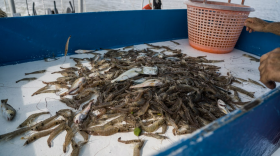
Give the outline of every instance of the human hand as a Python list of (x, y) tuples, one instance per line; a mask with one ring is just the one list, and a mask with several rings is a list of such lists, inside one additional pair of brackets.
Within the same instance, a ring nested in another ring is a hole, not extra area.
[(265, 32), (265, 27), (268, 23), (258, 18), (247, 18), (245, 22), (246, 30), (247, 31), (249, 31), (249, 33), (254, 32), (252, 31)]
[(260, 81), (268, 87), (268, 88), (273, 89), (276, 87), (275, 81), (276, 82), (280, 82), (280, 48), (277, 48), (272, 51), (263, 55), (260, 59), (260, 64), (259, 68), (260, 74)]

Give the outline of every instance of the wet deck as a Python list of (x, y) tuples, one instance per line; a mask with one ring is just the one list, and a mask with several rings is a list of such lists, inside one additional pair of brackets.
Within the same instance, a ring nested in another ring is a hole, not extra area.
[[(52, 74), (50, 72), (59, 71), (61, 66), (66, 67), (73, 67), (75, 63), (68, 55), (64, 64), (64, 57), (52, 62), (46, 62), (43, 60), (13, 65), (4, 66), (0, 67), (0, 99), (9, 99), (8, 103), (14, 107), (17, 111), (17, 114), (13, 121), (9, 122), (2, 117), (0, 119), (0, 126), (1, 124), (0, 134), (14, 131), (18, 125), (26, 119), (30, 115), (42, 111), (50, 111), (53, 116), (57, 110), (68, 108), (65, 104), (59, 101), (59, 96), (55, 94), (40, 94), (32, 97), (31, 95), (40, 88), (44, 86), (43, 81), (54, 81), (62, 75), (58, 74)], [(215, 63), (215, 65), (220, 66), (222, 75), (226, 75), (227, 72), (231, 72), (233, 76), (245, 79), (249, 78), (258, 81), (259, 79), (258, 62), (249, 61), (250, 59), (242, 56), (245, 52), (236, 49), (232, 52), (228, 54), (211, 54), (198, 51), (189, 46), (187, 38), (182, 40), (175, 40), (182, 45), (176, 45), (170, 41), (164, 42), (152, 43), (155, 45), (164, 45), (169, 46), (174, 49), (182, 49), (182, 52), (190, 56), (203, 56), (207, 55), (207, 59), (219, 60), (223, 60), (226, 62)], [(50, 155), (54, 156), (67, 155), (71, 154), (72, 148), (70, 144), (66, 154), (63, 153), (62, 147), (66, 133), (65, 130), (55, 138), (53, 142), (53, 145), (50, 149), (47, 144), (47, 137), (42, 138), (27, 146), (23, 146), (25, 140), (21, 139), (21, 136), (9, 141), (0, 143), (0, 155), (27, 155), (31, 156), (36, 155)], [(90, 136), (89, 142), (81, 148), (80, 155), (98, 155), (102, 156), (109, 155), (132, 155), (133, 151), (133, 145), (122, 144), (117, 142), (117, 138), (121, 137), (125, 140), (132, 139), (138, 139), (132, 132), (130, 133), (120, 133), (110, 136)], [(139, 138), (147, 140), (143, 146), (142, 155), (152, 155), (164, 149), (171, 144), (187, 137), (189, 135), (179, 136), (173, 136), (171, 127), (170, 127), (165, 135), (171, 139), (167, 140), (157, 140), (153, 138), (149, 138), (142, 136)], [(234, 85), (255, 93), (256, 98), (269, 91), (269, 89), (265, 89), (259, 86), (249, 83), (238, 84), (234, 83)], [(23, 81), (24, 82), (15, 83), (15, 81), (26, 77), (37, 77), (37, 80), (29, 82)], [(26, 73), (44, 69), (48, 72), (41, 74), (31, 75), (25, 76)], [(78, 58), (92, 57), (92, 54), (77, 54), (70, 57), (80, 57)], [(243, 102), (253, 100), (247, 96), (240, 94)], [(146, 45), (136, 45), (135, 48), (140, 49), (146, 48)], [(77, 142), (83, 139), (78, 133), (75, 138)], [(38, 118), (36, 122), (48, 117), (49, 115), (45, 115)], [(22, 135), (23, 136), (28, 136), (31, 134), (29, 133)], [(86, 60), (83, 64), (87, 65)], [(103, 53), (106, 51), (101, 51), (99, 52)]]

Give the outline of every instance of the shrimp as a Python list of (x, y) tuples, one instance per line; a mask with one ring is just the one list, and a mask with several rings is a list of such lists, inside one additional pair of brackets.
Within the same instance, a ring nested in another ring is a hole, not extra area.
[(244, 94), (252, 98), (254, 98), (254, 92), (249, 92), (245, 90), (235, 86), (230, 85), (229, 88), (229, 89), (234, 90), (235, 90)]
[(155, 123), (150, 126), (144, 126), (142, 122), (140, 122), (142, 129), (146, 131), (147, 132), (153, 132), (160, 128), (161, 125), (165, 123), (165, 119), (161, 118), (162, 119), (157, 120)]
[(83, 141), (85, 142), (80, 142), (77, 144), (74, 140), (73, 138), (71, 141), (72, 149), (73, 149), (71, 153), (71, 156), (78, 156), (79, 154), (79, 153), (81, 146), (82, 146), (88, 142)]
[(196, 117), (200, 124), (204, 126), (208, 125), (208, 124), (211, 122), (199, 116), (198, 116)]
[(73, 99), (65, 98), (61, 98), (60, 101), (64, 103), (69, 107), (76, 109), (80, 108), (79, 107), (79, 104), (74, 101)]
[(112, 126), (112, 122), (107, 122), (107, 123), (101, 126), (96, 126), (87, 128), (86, 131), (90, 132), (89, 131), (99, 132), (104, 130), (108, 127)]
[(141, 98), (141, 99), (135, 102), (130, 103), (129, 106), (137, 106), (135, 107), (143, 105), (145, 103), (145, 99)]
[(140, 151), (144, 143), (143, 139), (141, 142), (136, 144), (134, 147), (133, 156), (140, 156)]
[(59, 115), (55, 115), (42, 121), (34, 125), (34, 127), (30, 130), (37, 131), (43, 127), (45, 125), (57, 117)]
[(61, 123), (66, 121), (64, 120), (55, 120), (51, 121), (47, 123), (43, 126), (37, 129), (37, 131), (45, 130), (53, 127), (60, 124)]
[(138, 117), (145, 114), (148, 109), (150, 105), (150, 102), (149, 104), (150, 101), (147, 101), (145, 105), (141, 107), (141, 108), (136, 114)]
[(160, 133), (155, 133), (158, 134), (165, 134), (167, 130), (167, 124), (165, 123), (161, 126), (162, 128), (162, 132)]
[(177, 45), (180, 45), (178, 42), (170, 40), (172, 41), (169, 42), (172, 42)]
[(48, 135), (54, 131), (54, 129), (50, 129), (48, 130), (47, 130), (40, 132), (34, 134), (30, 136), (24, 144), (23, 146), (27, 145), (35, 141), (40, 138)]
[(102, 131), (93, 132), (95, 131), (88, 132), (90, 133), (88, 134), (94, 135), (105, 136), (109, 136), (115, 134), (120, 130), (118, 129), (120, 128), (111, 126), (106, 128)]
[(41, 88), (32, 94), (31, 96), (33, 96), (41, 93), (41, 92), (50, 88), (50, 85), (48, 83), (47, 85)]
[(238, 95), (238, 93), (235, 89), (234, 91), (234, 98), (239, 102), (241, 102), (241, 100)]
[(100, 119), (107, 119), (115, 117), (121, 115), (119, 113), (116, 113), (112, 114), (105, 114), (100, 117)]
[(125, 140), (127, 141), (121, 140), (121, 136), (120, 138), (119, 136), (118, 141), (119, 142), (126, 144), (138, 143), (142, 141), (140, 139), (134, 140)]
[(49, 137), (47, 141), (48, 146), (51, 147), (51, 141), (60, 133), (65, 130), (66, 126), (66, 122), (65, 122), (63, 123), (62, 123), (57, 127), (54, 129), (55, 130), (51, 132)]
[(147, 137), (152, 137), (158, 139), (170, 139), (168, 137), (160, 135), (156, 133), (155, 134), (153, 133), (144, 133), (141, 135), (149, 136)]
[(182, 126), (180, 129), (176, 130), (176, 134), (179, 135), (188, 134), (186, 133), (191, 133), (197, 129), (196, 127), (188, 125), (184, 125), (186, 126)]
[(159, 105), (160, 103), (161, 108), (165, 111), (171, 114), (172, 114), (176, 113), (171, 111), (170, 110), (162, 101), (161, 102), (158, 96), (156, 96), (156, 101)]
[(84, 142), (87, 142), (88, 141), (88, 137), (89, 137), (87, 133), (83, 131), (79, 131), (79, 132), (82, 136), (84, 138)]
[(258, 85), (264, 88), (267, 88), (261, 84), (260, 83), (249, 78), (248, 77), (248, 81), (256, 85)]
[(26, 126), (31, 123), (34, 119), (41, 115), (45, 114), (49, 114), (49, 112), (42, 112), (40, 113), (36, 113), (29, 116), (24, 122), (20, 124), (17, 128), (21, 128)]
[(73, 131), (69, 126), (66, 126), (66, 129), (67, 133), (65, 137), (65, 142), (63, 144), (63, 152), (66, 153), (66, 149), (67, 147), (70, 143), (76, 132), (77, 131)]
[(0, 142), (4, 140), (6, 141), (12, 139), (17, 136), (22, 134), (32, 129), (34, 126), (30, 126), (32, 127), (28, 127), (22, 128), (12, 132), (0, 135)]

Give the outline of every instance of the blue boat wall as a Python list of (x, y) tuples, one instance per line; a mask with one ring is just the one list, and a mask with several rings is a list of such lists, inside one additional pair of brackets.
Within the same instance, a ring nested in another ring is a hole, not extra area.
[[(65, 14), (42, 16), (26, 17), (4, 18), (0, 19), (0, 65), (4, 65), (41, 59), (53, 55), (60, 56), (64, 55), (64, 50), (67, 38), (71, 35), (69, 47), (69, 54), (74, 53), (74, 50), (81, 49), (115, 48), (130, 45), (169, 40), (187, 38), (187, 11), (183, 9), (181, 10), (153, 10), (131, 11), (106, 12), (71, 14)], [(279, 147), (280, 129), (280, 88), (278, 87), (247, 105), (243, 109), (235, 111), (213, 122), (207, 126), (197, 131), (188, 138), (179, 142), (175, 143), (169, 148), (157, 155), (207, 156), (212, 155), (218, 156), (233, 155), (233, 156), (240, 155), (247, 156), (270, 155)], [(244, 28), (235, 48), (260, 56), (280, 46), (280, 37), (269, 33), (259, 33), (255, 32), (250, 34)]]
[[(270, 33), (256, 32), (251, 33), (247, 32), (245, 27), (244, 27), (240, 36), (235, 47), (237, 49), (254, 54), (258, 56), (262, 56), (264, 54), (273, 50), (278, 47), (280, 47), (280, 36)], [(272, 21), (268, 21), (266, 22), (270, 22)]]
[(72, 14), (67, 14), (35, 16), (26, 17), (4, 18), (0, 19), (0, 32), (1, 36), (0, 41), (1, 50), (0, 65), (11, 64), (18, 62), (26, 62), (26, 61), (42, 59), (47, 56), (59, 56), (64, 55), (65, 45), (68, 37), (71, 35), (69, 46), (69, 54), (74, 53), (74, 50), (81, 49), (115, 48), (130, 45), (134, 45), (149, 42), (164, 41), (174, 39), (180, 39), (187, 38), (187, 12), (184, 8), (179, 10), (155, 10), (133, 11), (99, 12)]

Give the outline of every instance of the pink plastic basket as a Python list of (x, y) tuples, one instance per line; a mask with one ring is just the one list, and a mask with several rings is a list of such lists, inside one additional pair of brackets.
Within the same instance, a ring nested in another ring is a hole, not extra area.
[(193, 0), (185, 2), (187, 5), (188, 29), (188, 33), (189, 41), (190, 45), (196, 49), (212, 53), (227, 53), (232, 51), (237, 41), (244, 26), (244, 22), (248, 17), (249, 13), (255, 10), (248, 6), (244, 6), (244, 1), (242, 1), (242, 5), (236, 4), (229, 3), (218, 2), (210, 1)]

